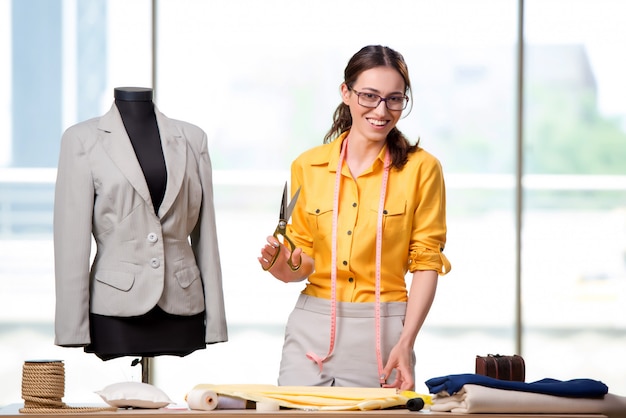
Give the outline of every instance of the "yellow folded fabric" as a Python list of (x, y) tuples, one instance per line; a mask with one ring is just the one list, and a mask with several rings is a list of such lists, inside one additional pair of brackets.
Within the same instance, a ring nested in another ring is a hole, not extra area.
[(405, 406), (408, 400), (415, 397), (421, 397), (426, 404), (431, 404), (431, 396), (418, 394), (414, 392), (406, 391), (400, 392), (392, 388), (325, 387), (307, 386), (281, 386), (261, 384), (225, 384), (221, 385), (209, 384), (200, 384), (195, 386), (193, 390), (211, 390), (218, 394), (234, 397), (256, 402), (273, 401), (286, 408), (310, 410), (371, 410)]

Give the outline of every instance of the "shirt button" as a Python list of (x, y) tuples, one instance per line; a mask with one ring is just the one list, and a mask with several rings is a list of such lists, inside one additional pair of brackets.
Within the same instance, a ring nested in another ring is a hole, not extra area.
[(347, 234), (350, 235), (352, 234), (352, 231), (348, 230), (350, 231), (347, 231)]
[(357, 207), (357, 203), (355, 201), (352, 205), (353, 207)]
[(156, 269), (157, 268), (160, 266), (160, 262), (159, 259), (155, 258), (152, 258), (150, 261), (150, 263), (151, 267)]
[(147, 235), (147, 240), (152, 243), (154, 243), (158, 241), (158, 237), (156, 233), (155, 233), (152, 232)]
[(354, 280), (351, 276), (348, 280), (351, 284)]
[(345, 266), (349, 265), (348, 264), (348, 263), (345, 259), (343, 262), (344, 267)]

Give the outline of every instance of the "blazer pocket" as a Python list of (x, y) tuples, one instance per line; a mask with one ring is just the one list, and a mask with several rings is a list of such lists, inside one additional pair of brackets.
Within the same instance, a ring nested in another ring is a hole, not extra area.
[(95, 280), (99, 282), (107, 285), (119, 290), (127, 292), (133, 287), (135, 280), (134, 274), (125, 272), (111, 271), (98, 271), (95, 275)]
[(185, 289), (189, 287), (193, 282), (200, 278), (200, 272), (197, 266), (194, 265), (187, 268), (180, 270), (175, 273), (175, 276), (180, 286)]

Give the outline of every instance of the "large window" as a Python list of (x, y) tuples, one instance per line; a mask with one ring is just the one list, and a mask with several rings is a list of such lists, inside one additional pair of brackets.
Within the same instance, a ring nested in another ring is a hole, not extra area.
[[(601, 377), (612, 391), (626, 393), (626, 364), (616, 365), (606, 361), (622, 354), (626, 341), (626, 164), (626, 107), (621, 93), (626, 87), (622, 74), (626, 71), (626, 63), (619, 58), (618, 51), (626, 46), (626, 30), (615, 15), (625, 12), (624, 4), (618, 1), (584, 2), (526, 1), (526, 35), (527, 47), (525, 87), (524, 160), (526, 174), (524, 178), (523, 257), (522, 274), (523, 294), (524, 352), (529, 363), (548, 375), (566, 379), (584, 375)], [(548, 359), (548, 353), (558, 354), (558, 365)]]
[[(95, 391), (113, 382), (142, 379), (140, 367), (131, 367), (132, 357), (104, 362), (80, 350), (53, 346), (54, 274), (51, 224), (56, 159), (62, 131), (73, 124), (106, 113), (113, 101), (114, 86), (155, 87), (155, 103), (166, 116), (194, 123), (207, 133), (214, 170), (215, 196), (230, 342), (209, 346), (186, 357), (158, 357), (152, 362), (153, 382), (178, 402), (197, 383), (276, 383), (284, 325), (302, 284), (282, 284), (260, 269), (255, 257), (275, 225), (279, 200), (292, 158), (321, 142), (337, 105), (343, 70), (351, 54), (371, 43), (388, 45), (403, 53), (413, 82), (413, 111), (399, 123), (400, 129), (441, 160), (447, 183), (449, 236), (446, 251), (454, 270), (441, 279), (436, 301), (416, 344), (418, 392), (427, 390), (419, 383), (438, 375), (473, 372), (475, 355), (513, 353), (520, 346), (527, 363), (527, 379), (589, 377), (604, 381), (614, 393), (626, 393), (626, 367), (606, 360), (620, 353), (626, 342), (626, 170), (621, 162), (625, 160), (626, 112), (618, 93), (625, 90), (616, 54), (626, 46), (626, 32), (618, 18), (626, 11), (620, 1), (526, 1), (523, 112), (518, 114), (518, 2), (514, 0), (389, 0), (384, 6), (361, 0), (303, 2), (244, 0), (200, 1), (0, 0), (0, 59), (9, 64), (0, 68), (0, 138), (0, 343), (3, 359), (0, 369), (0, 405), (20, 401), (21, 365), (27, 359), (56, 358), (66, 361), (66, 402), (98, 402)], [(516, 199), (516, 176), (521, 162), (522, 201)], [(523, 141), (523, 156), (517, 153), (519, 139)], [(517, 130), (521, 115), (523, 138)], [(516, 220), (521, 212), (521, 231)]]

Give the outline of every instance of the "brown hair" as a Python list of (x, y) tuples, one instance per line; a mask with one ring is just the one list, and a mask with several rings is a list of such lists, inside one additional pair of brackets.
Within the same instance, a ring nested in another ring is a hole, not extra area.
[[(361, 73), (367, 70), (377, 67), (389, 67), (395, 69), (401, 76), (405, 83), (405, 93), (412, 98), (410, 81), (407, 66), (402, 55), (389, 47), (378, 45), (370, 45), (363, 48), (351, 57), (344, 71), (344, 82), (348, 87), (352, 87)], [(395, 126), (389, 133), (386, 139), (390, 153), (393, 167), (400, 169), (405, 165), (408, 159), (408, 154), (414, 152), (418, 149), (419, 140), (413, 146), (408, 140)], [(324, 143), (330, 143), (343, 133), (351, 128), (352, 120), (349, 107), (343, 101), (336, 109), (333, 115), (333, 123), (330, 129), (324, 137)]]

